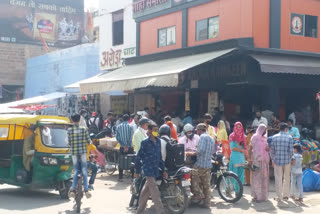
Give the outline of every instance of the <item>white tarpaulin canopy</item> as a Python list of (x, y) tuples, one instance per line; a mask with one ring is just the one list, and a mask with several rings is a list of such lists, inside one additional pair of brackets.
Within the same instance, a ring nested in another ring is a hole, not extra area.
[(55, 92), (53, 93), (39, 96), (25, 99), (13, 102), (2, 104), (1, 103), (0, 108), (5, 108), (14, 107), (22, 105), (34, 104), (38, 104), (43, 103), (66, 96), (66, 93), (59, 92)]
[(86, 81), (81, 81), (80, 86), (80, 93), (86, 94), (99, 93), (107, 91), (121, 91), (132, 90), (138, 88), (142, 88), (150, 86), (167, 87), (174, 87), (178, 86), (178, 74), (186, 70), (209, 61), (231, 52), (234, 49), (226, 49), (228, 50), (223, 50), (181, 57), (155, 61), (131, 65), (121, 68), (109, 73), (102, 74), (102, 75), (87, 79)]

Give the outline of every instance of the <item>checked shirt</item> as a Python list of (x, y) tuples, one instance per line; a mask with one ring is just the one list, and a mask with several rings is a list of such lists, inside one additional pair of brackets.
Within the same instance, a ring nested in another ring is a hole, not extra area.
[(289, 134), (284, 132), (280, 132), (280, 133), (275, 135), (272, 137), (272, 141), (270, 147), (270, 155), (272, 160), (277, 166), (281, 166), (288, 165), (291, 161), (291, 160), (293, 153), (293, 139)]
[(73, 125), (75, 126), (69, 128), (67, 133), (68, 135), (68, 141), (70, 145), (71, 148), (70, 149), (72, 155), (80, 155), (85, 154), (87, 153), (87, 149), (86, 145), (89, 144), (90, 144), (91, 140), (88, 132), (84, 127), (80, 127), (76, 125)]

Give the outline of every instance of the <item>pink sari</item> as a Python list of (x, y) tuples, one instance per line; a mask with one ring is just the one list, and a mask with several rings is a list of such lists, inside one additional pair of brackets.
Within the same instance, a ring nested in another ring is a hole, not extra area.
[(268, 145), (267, 142), (267, 138), (264, 134), (268, 128), (264, 124), (260, 124), (256, 132), (251, 139), (251, 151), (249, 151), (253, 165), (259, 167), (259, 170), (251, 172), (251, 194), (254, 199), (258, 201), (265, 201), (268, 199), (269, 191), (269, 164), (270, 160), (269, 155), (266, 149)]

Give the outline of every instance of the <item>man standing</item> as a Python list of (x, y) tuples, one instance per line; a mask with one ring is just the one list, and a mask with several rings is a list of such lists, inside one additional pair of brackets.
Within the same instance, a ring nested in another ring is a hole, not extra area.
[(140, 125), (138, 129), (134, 132), (133, 139), (133, 143), (135, 148), (135, 152), (138, 153), (140, 149), (141, 145), (141, 142), (147, 138), (148, 127), (149, 119), (147, 118), (141, 118), (139, 121), (139, 125)]
[(293, 126), (293, 120), (289, 119), (288, 122), (287, 121), (289, 132), (288, 130), (289, 135), (291, 135), (293, 139), (301, 140), (300, 139), (300, 134), (299, 129)]
[(210, 173), (212, 165), (211, 163), (212, 157), (215, 151), (215, 142), (211, 136), (206, 132), (207, 127), (206, 124), (199, 124), (197, 127), (197, 132), (200, 137), (196, 153), (197, 157), (197, 160), (194, 166), (196, 173), (193, 174), (192, 183), (192, 189), (194, 194), (195, 199), (199, 200), (199, 199), (204, 201), (203, 208), (210, 209), (211, 193), (210, 181), (211, 177)]
[(86, 121), (85, 116), (87, 113), (88, 112), (84, 109), (83, 108), (80, 112), (80, 117), (81, 115), (79, 126), (82, 127), (86, 128), (87, 129), (88, 128), (87, 125)]
[(278, 198), (275, 200), (288, 200), (290, 188), (290, 184), (291, 160), (293, 153), (293, 141), (292, 137), (288, 133), (288, 124), (284, 123), (280, 123), (280, 132), (272, 137), (272, 141), (270, 144), (270, 154), (274, 168), (276, 190)]
[(213, 119), (211, 114), (209, 113), (208, 113), (204, 115), (204, 124), (205, 124), (207, 128), (206, 127), (206, 131), (209, 135), (210, 136), (215, 140), (216, 140), (216, 134), (215, 129), (214, 127), (210, 125), (212, 121), (212, 119)]
[(107, 115), (107, 117), (104, 122), (103, 127), (103, 128), (108, 127), (111, 129), (112, 127), (112, 121), (113, 113), (111, 112), (110, 111)]
[(80, 116), (79, 114), (75, 114), (71, 116), (71, 119), (74, 124), (74, 126), (70, 127), (67, 132), (69, 145), (70, 145), (70, 151), (72, 155), (74, 170), (73, 183), (69, 193), (69, 197), (75, 197), (75, 190), (77, 185), (78, 179), (78, 175), (82, 172), (84, 187), (84, 189), (86, 197), (90, 199), (91, 195), (88, 191), (87, 160), (87, 144), (90, 144), (91, 141), (89, 135), (88, 131), (83, 127), (79, 127), (80, 120)]
[(90, 134), (92, 133), (97, 134), (99, 133), (99, 125), (100, 121), (99, 120), (99, 116), (98, 118), (96, 112), (92, 112), (92, 116), (89, 121), (88, 123), (89, 127), (88, 126)]
[[(133, 148), (132, 139), (134, 133), (133, 130), (132, 126), (130, 126), (128, 122), (130, 117), (128, 116), (130, 115), (126, 114), (123, 117), (123, 122), (117, 127), (116, 134), (116, 139), (120, 144), (120, 155), (134, 154)], [(123, 178), (123, 169), (119, 167), (119, 181), (121, 182)]]
[[(141, 172), (141, 168), (142, 168), (146, 177), (146, 182), (141, 192), (139, 200), (139, 206), (137, 210), (137, 214), (143, 214), (146, 207), (150, 194), (154, 203), (157, 213), (161, 214), (165, 213), (163, 205), (161, 201), (160, 194), (159, 190), (156, 183), (156, 179), (159, 175), (159, 168), (164, 172), (164, 163), (162, 159), (161, 150), (161, 142), (158, 137), (158, 127), (154, 122), (150, 122), (148, 126), (148, 132), (149, 138), (145, 139), (141, 144), (141, 147), (138, 153), (135, 161), (136, 171), (135, 177), (138, 179)], [(168, 176), (166, 172), (163, 173), (164, 178), (167, 178)]]
[(273, 114), (272, 117), (272, 123), (270, 135), (274, 135), (278, 133), (279, 133), (280, 129), (280, 122), (277, 115), (275, 114)]
[(272, 119), (273, 113), (270, 109), (271, 109), (271, 105), (269, 103), (264, 110), (264, 111), (261, 112), (262, 116), (263, 117), (267, 119), (269, 125), (270, 124), (272, 123)]
[(131, 123), (130, 122), (130, 126), (132, 126), (134, 133), (138, 128), (140, 116), (137, 114), (135, 114)]
[(252, 125), (252, 126), (255, 130), (260, 124), (264, 124), (264, 125), (268, 126), (268, 121), (264, 116), (263, 118), (260, 110), (257, 110), (256, 113), (256, 117), (253, 122)]

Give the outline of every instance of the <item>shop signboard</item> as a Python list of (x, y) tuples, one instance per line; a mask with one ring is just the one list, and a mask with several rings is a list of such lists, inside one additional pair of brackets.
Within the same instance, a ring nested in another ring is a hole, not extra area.
[(209, 113), (213, 113), (215, 108), (218, 107), (219, 107), (219, 103), (218, 94), (217, 92), (209, 92), (208, 95), (208, 111)]
[(110, 48), (109, 50), (103, 51), (100, 60), (100, 66), (101, 70), (107, 70), (116, 69), (122, 67), (125, 63), (125, 58), (133, 57), (136, 56), (136, 48), (134, 47), (128, 47), (130, 48), (116, 49)]
[(154, 13), (171, 8), (177, 6), (190, 2), (197, 1), (199, 0), (133, 0), (133, 18), (137, 18)]
[(190, 93), (191, 92), (187, 91), (185, 93), (185, 111), (190, 111)]
[(126, 95), (122, 96), (111, 96), (111, 108), (114, 114), (118, 114), (122, 115), (124, 112), (128, 111), (128, 96)]
[(304, 36), (304, 32), (305, 16), (303, 14), (291, 13), (291, 17), (290, 32), (292, 35)]
[(82, 0), (32, 0), (0, 0), (0, 42), (30, 44), (41, 45), (45, 42), (48, 46), (61, 47), (61, 48), (74, 46), (80, 44), (82, 36), (82, 30), (84, 27), (84, 1)]

